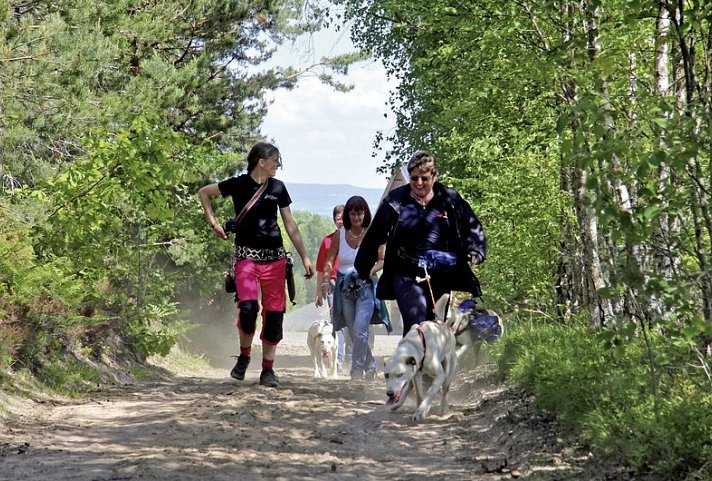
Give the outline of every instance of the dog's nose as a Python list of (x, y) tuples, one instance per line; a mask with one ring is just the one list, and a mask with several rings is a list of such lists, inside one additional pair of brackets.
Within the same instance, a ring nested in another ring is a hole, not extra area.
[(394, 396), (394, 392), (391, 390), (387, 390), (386, 394), (388, 397), (392, 397)]

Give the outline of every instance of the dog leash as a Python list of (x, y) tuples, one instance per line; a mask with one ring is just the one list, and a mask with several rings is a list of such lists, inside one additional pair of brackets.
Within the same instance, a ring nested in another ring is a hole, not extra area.
[(416, 276), (416, 278), (415, 279), (417, 283), (422, 283), (423, 281), (427, 282), (432, 302), (433, 307), (432, 309), (434, 314), (435, 305), (436, 301), (435, 301), (431, 283), (430, 281), (431, 277), (428, 272), (427, 266), (423, 265), (422, 268), (423, 268), (425, 272), (425, 276), (424, 277)]

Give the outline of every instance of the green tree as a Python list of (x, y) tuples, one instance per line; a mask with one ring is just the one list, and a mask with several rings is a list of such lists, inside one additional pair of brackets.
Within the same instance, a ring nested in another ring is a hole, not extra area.
[[(702, 315), (710, 319), (709, 238), (712, 231), (706, 196), (705, 123), (698, 108), (706, 102), (706, 90), (700, 87), (707, 65), (694, 48), (706, 7), (684, 9), (674, 4), (649, 5), (615, 1), (585, 5), (573, 3), (489, 2), (466, 4), (445, 0), (424, 4), (416, 2), (337, 0), (345, 17), (356, 24), (351, 33), (357, 45), (381, 58), (389, 73), (401, 81), (391, 103), (397, 111), (397, 129), (388, 139), (394, 144), (388, 166), (416, 148), (429, 148), (439, 156), (445, 181), (459, 187), (478, 205), (485, 223), (495, 227), (490, 259), (500, 256), (518, 272), (541, 272), (537, 278), (525, 277), (540, 292), (549, 292), (546, 310), (555, 306), (564, 319), (584, 308), (596, 325), (612, 323), (615, 317), (661, 319), (662, 313), (674, 308), (689, 312), (689, 299), (679, 295), (692, 288)], [(491, 271), (483, 265), (483, 277), (495, 276), (497, 289), (510, 290), (512, 273)], [(518, 288), (508, 304), (518, 304), (534, 295)], [(512, 236), (504, 218), (522, 228), (523, 236)], [(521, 205), (537, 206), (520, 219)], [(519, 171), (520, 179), (500, 175), (512, 169)], [(684, 252), (694, 253), (694, 265), (685, 261)], [(533, 249), (522, 257), (522, 246)], [(533, 259), (547, 259), (542, 265)]]
[[(58, 265), (53, 276), (76, 280), (84, 295), (66, 299), (64, 316), (74, 318), (75, 331), (100, 339), (112, 330), (133, 336), (129, 344), (143, 353), (165, 352), (178, 333), (171, 325), (183, 316), (176, 301), (186, 292), (202, 294), (200, 309), (217, 297), (220, 276), (229, 256), (204, 227), (195, 193), (200, 185), (238, 173), (244, 165), (244, 153), (261, 135), (259, 127), (267, 106), (263, 98), (265, 90), (295, 85), (301, 74), (288, 66), (267, 69), (263, 66), (280, 43), (321, 26), (323, 14), (318, 5), (293, 0), (266, 2), (200, 0), (196, 2), (142, 2), (123, 0), (116, 2), (2, 2), (0, 6), (0, 148), (4, 154), (0, 169), (2, 194), (8, 194), (7, 210), (21, 216), (32, 235), (32, 245), (40, 263)], [(342, 71), (354, 56), (322, 61), (323, 67)], [(60, 320), (36, 324), (38, 331), (62, 330)], [(24, 302), (8, 289), (5, 304), (18, 307)], [(62, 294), (50, 289), (49, 303)], [(222, 205), (221, 211), (227, 219), (229, 209)], [(333, 76), (323, 80), (338, 85)]]
[[(618, 365), (625, 365), (622, 345), (642, 345), (648, 379), (637, 379), (646, 395), (624, 393), (640, 402), (617, 406), (627, 416), (661, 420), (667, 415), (662, 393), (708, 391), (711, 380), (708, 356), (712, 334), (712, 277), (710, 271), (712, 220), (709, 208), (710, 150), (710, 50), (707, 46), (711, 7), (703, 2), (647, 2), (613, 0), (600, 2), (452, 1), (335, 0), (353, 26), (352, 35), (357, 44), (382, 59), (388, 71), (402, 82), (392, 101), (398, 120), (389, 164), (406, 157), (414, 148), (427, 148), (439, 155), (444, 181), (460, 188), (479, 210), (491, 242), (488, 262), (480, 268), (486, 296), (497, 292), (505, 307), (517, 306), (537, 312), (535, 319), (550, 318), (571, 325), (581, 318), (605, 340), (600, 347), (612, 351)], [(635, 461), (677, 470), (699, 470), (701, 477), (710, 472), (707, 465), (686, 466), (672, 453), (662, 462), (653, 448)], [(709, 439), (700, 439), (694, 456), (699, 464), (709, 450)], [(696, 396), (692, 412), (706, 410), (704, 396)], [(544, 350), (557, 350), (558, 341), (533, 339), (545, 343)], [(537, 356), (528, 350), (520, 355), (524, 365)], [(628, 432), (636, 432), (633, 424), (624, 425)]]
[(550, 108), (554, 100), (554, 67), (535, 55), (523, 55), (522, 42), (533, 41), (531, 33), (522, 32), (526, 16), (511, 2), (470, 3), (439, 1), (433, 3), (384, 1), (354, 2), (345, 0), (335, 2), (345, 7), (344, 15), (355, 24), (351, 34), (357, 45), (382, 59), (388, 73), (401, 82), (390, 103), (396, 109), (397, 129), (385, 139), (393, 144), (385, 169), (390, 169), (393, 163), (406, 160), (413, 150), (423, 148), (433, 151), (438, 159), (441, 181), (459, 189), (474, 207), (490, 238), (488, 261), (480, 270), (487, 302), (505, 306), (528, 302), (553, 311), (560, 213), (565, 199), (559, 192), (559, 154), (554, 132), (558, 113)]
[(265, 2), (200, 0), (194, 1), (141, 2), (134, 0), (107, 2), (42, 0), (34, 2), (0, 2), (0, 136), (5, 170), (21, 182), (32, 184), (43, 177), (53, 175), (86, 151), (82, 137), (89, 129), (127, 127), (137, 115), (157, 116), (164, 124), (185, 135), (191, 143), (209, 142), (226, 151), (241, 153), (259, 136), (259, 123), (267, 108), (262, 95), (265, 89), (294, 85), (298, 77), (292, 68), (259, 69), (260, 64), (269, 59), (276, 46), (290, 36), (317, 27), (317, 13), (301, 2), (289, 0)]
[[(299, 227), (303, 242), (307, 253), (310, 258), (313, 267), (315, 267), (318, 250), (323, 237), (334, 230), (332, 221), (320, 215), (302, 211), (296, 211), (294, 214), (295, 221)], [(300, 259), (290, 241), (289, 237), (284, 235), (285, 246), (287, 250), (292, 252), (295, 263), (295, 282), (297, 290), (297, 297), (296, 302), (298, 307), (314, 302), (316, 291), (316, 287), (314, 279), (308, 280), (304, 279), (304, 270), (301, 264)]]

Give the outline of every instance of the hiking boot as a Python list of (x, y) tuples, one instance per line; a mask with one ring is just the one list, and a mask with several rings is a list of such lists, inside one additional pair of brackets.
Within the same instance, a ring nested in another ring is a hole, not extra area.
[(231, 377), (237, 380), (244, 380), (246, 372), (250, 362), (250, 356), (239, 355), (237, 358), (237, 361), (230, 373)]
[(276, 375), (272, 369), (266, 369), (261, 372), (259, 383), (259, 385), (270, 387), (278, 387), (279, 383), (278, 379)]
[(366, 381), (374, 381), (376, 377), (376, 372), (366, 372), (365, 377)]

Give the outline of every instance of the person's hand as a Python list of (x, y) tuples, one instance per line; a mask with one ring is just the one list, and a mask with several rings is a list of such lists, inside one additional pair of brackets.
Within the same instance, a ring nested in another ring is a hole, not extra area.
[(314, 275), (314, 271), (310, 262), (309, 258), (305, 258), (302, 260), (305, 273), (304, 278), (309, 279)]
[(221, 239), (224, 240), (228, 239), (227, 235), (224, 231), (222, 226), (221, 225), (216, 223), (212, 225), (212, 230), (215, 234), (217, 236)]
[(318, 309), (319, 308), (323, 305), (323, 298), (321, 292), (317, 292), (317, 293), (315, 301), (315, 305)]

